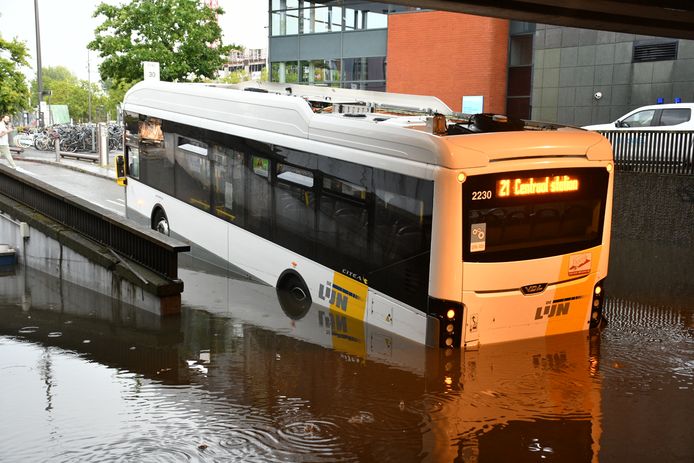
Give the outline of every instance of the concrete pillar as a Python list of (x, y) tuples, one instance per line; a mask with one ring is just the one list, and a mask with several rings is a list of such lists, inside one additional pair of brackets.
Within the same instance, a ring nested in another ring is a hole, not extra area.
[(279, 63), (278, 76), (278, 82), (281, 83), (285, 83), (286, 81), (286, 64), (285, 62), (281, 62)]

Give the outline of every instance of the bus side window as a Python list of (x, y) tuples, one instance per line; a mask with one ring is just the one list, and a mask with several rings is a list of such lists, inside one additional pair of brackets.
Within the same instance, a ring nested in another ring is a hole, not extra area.
[(243, 210), (245, 191), (243, 180), (244, 170), (244, 154), (229, 148), (225, 148), (219, 145), (213, 145), (212, 149), (214, 165), (214, 176), (213, 181), (215, 214), (220, 218), (238, 225), (243, 225)]
[(375, 223), (370, 262), (369, 285), (390, 294), (398, 294), (403, 301), (417, 308), (425, 308), (427, 304), (428, 277), (431, 242), (431, 232), (433, 201), (433, 182), (390, 172), (374, 170), (375, 198)]
[(399, 261), (428, 250), (430, 246), (431, 220), (433, 197), (433, 188), (430, 182), (389, 172), (380, 172), (376, 179), (376, 222), (375, 227), (374, 254), (381, 257), (383, 264)]
[(275, 235), (278, 241), (289, 248), (308, 256), (313, 256), (315, 227), (315, 208), (314, 175), (310, 170), (282, 163), (276, 163), (275, 205)]
[(270, 181), (270, 160), (263, 157), (251, 155), (247, 157), (247, 166), (245, 172), (246, 182), (246, 210), (247, 214), (246, 218), (247, 228), (251, 231), (263, 237), (267, 238), (271, 237), (271, 209), (272, 191)]
[(330, 158), (320, 158), (319, 164), (322, 175), (322, 182), (319, 189), (320, 195), (317, 228), (317, 238), (320, 260), (335, 268), (345, 268), (362, 275), (368, 270), (371, 257), (369, 249), (369, 241), (370, 191), (372, 187), (372, 168)]
[(140, 175), (140, 166), (139, 149), (134, 147), (126, 147), (126, 158), (128, 162), (127, 170), (129, 175), (135, 179), (139, 179)]
[(175, 192), (177, 198), (200, 209), (211, 212), (211, 183), (210, 164), (207, 145), (194, 139), (178, 135), (175, 150), (174, 178), (175, 182)]

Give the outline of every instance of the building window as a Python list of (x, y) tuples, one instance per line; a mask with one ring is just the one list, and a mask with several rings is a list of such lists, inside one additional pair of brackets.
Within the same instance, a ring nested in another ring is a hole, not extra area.
[[(271, 36), (278, 36), (305, 34), (310, 34), (388, 28), (388, 11), (398, 11), (411, 8), (409, 7), (395, 7), (389, 6), (384, 10), (373, 11), (369, 10), (362, 10), (340, 6), (329, 5), (325, 3), (306, 0), (302, 1), (296, 0), (271, 0)], [(367, 1), (363, 5), (368, 8), (378, 4), (369, 5)]]
[(290, 83), (297, 83), (299, 80), (299, 69), (298, 62), (292, 61), (288, 62), (273, 62), (271, 65), (271, 82)]
[(343, 59), (343, 81), (376, 80), (385, 80), (385, 57), (364, 57), (360, 58), (347, 58)]
[(533, 44), (533, 36), (531, 35), (512, 36), (510, 40), (509, 61), (509, 66), (528, 66), (532, 64)]
[(325, 83), (340, 82), (340, 59), (335, 59), (333, 60), (323, 60), (301, 61), (300, 64), (300, 82), (312, 84), (315, 83)]
[(386, 62), (385, 57), (363, 57), (359, 58), (334, 59), (280, 62), (271, 62), (271, 81), (282, 83), (301, 83), (317, 85), (339, 86), (346, 88), (380, 91), (385, 91), (385, 70)]
[(526, 119), (530, 118), (531, 109), (530, 100), (532, 85), (533, 34), (527, 34), (523, 35), (510, 36), (509, 49), (508, 84), (507, 85), (507, 107), (506, 112), (510, 116)]

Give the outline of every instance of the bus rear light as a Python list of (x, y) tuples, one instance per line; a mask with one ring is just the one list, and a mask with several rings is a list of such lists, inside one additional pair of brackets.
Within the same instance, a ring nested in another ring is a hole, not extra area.
[(599, 327), (605, 323), (605, 319), (603, 315), (603, 304), (604, 300), (603, 281), (601, 280), (595, 285), (593, 294), (592, 303), (591, 314), (589, 324), (589, 326), (591, 329)]
[(457, 301), (439, 299), (430, 297), (428, 305), (428, 315), (431, 319), (430, 327), (427, 334), (427, 345), (435, 345), (441, 348), (449, 348), (460, 347), (462, 343), (463, 324), (465, 316), (464, 305)]

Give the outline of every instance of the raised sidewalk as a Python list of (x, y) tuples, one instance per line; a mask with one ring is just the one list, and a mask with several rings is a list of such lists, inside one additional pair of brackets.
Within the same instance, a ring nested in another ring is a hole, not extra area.
[(97, 162), (81, 159), (71, 158), (69, 153), (57, 161), (55, 151), (42, 151), (31, 148), (27, 148), (20, 152), (13, 152), (12, 155), (15, 161), (24, 161), (55, 165), (59, 167), (93, 175), (109, 179), (116, 179), (114, 163), (115, 156), (122, 153), (122, 151), (109, 152), (108, 158), (109, 162), (108, 166), (102, 166)]

